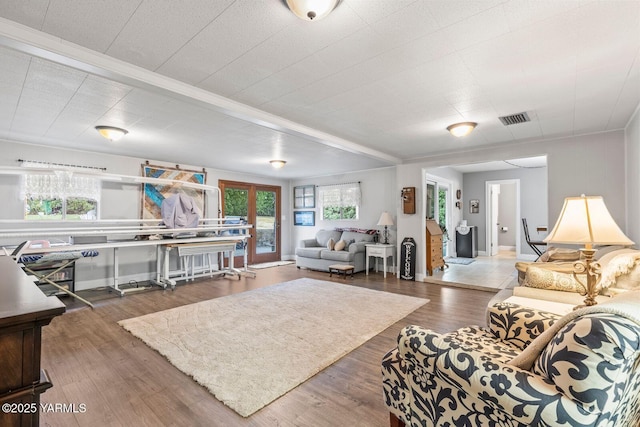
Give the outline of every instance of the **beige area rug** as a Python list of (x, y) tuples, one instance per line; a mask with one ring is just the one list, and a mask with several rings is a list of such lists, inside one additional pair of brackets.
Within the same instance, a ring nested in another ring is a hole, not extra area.
[(247, 417), (297, 386), (426, 303), (428, 300), (361, 288), (349, 285), (304, 278), (234, 295), (201, 302), (121, 321), (120, 325), (164, 356), (175, 366), (205, 387), (221, 401), (241, 415)]

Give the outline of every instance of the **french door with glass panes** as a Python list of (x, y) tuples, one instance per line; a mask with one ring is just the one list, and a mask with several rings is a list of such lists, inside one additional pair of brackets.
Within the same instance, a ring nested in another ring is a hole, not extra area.
[(281, 256), (280, 235), (280, 201), (281, 187), (249, 183), (219, 180), (219, 187), (222, 193), (222, 209), (223, 217), (227, 218), (227, 223), (244, 223), (254, 225), (249, 231), (251, 237), (247, 242), (246, 248), (236, 247), (234, 266), (242, 266), (245, 250), (249, 264), (279, 261)]
[(450, 203), (450, 184), (446, 182), (441, 182), (435, 177), (426, 178), (426, 202), (425, 211), (427, 219), (434, 219), (447, 232), (443, 237), (443, 257), (449, 256), (449, 250), (451, 246), (452, 239), (455, 235), (450, 226), (449, 209)]

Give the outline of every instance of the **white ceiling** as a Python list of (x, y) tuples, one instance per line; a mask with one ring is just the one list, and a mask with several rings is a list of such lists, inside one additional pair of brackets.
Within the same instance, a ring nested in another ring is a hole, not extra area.
[[(345, 0), (324, 20), (310, 23), (297, 18), (278, 0), (120, 0), (98, 1), (64, 0), (1, 0), (0, 9), (0, 138), (178, 163), (289, 178), (320, 175), (387, 166), (420, 157), (517, 142), (605, 131), (624, 128), (640, 102), (640, 1), (538, 0)], [(108, 143), (94, 131), (96, 125), (124, 126), (130, 133), (119, 143)], [(458, 139), (446, 133), (445, 126), (458, 121), (478, 121), (478, 128), (468, 137)], [(529, 123), (505, 127), (497, 117), (527, 111), (532, 119)], [(284, 169), (272, 171), (267, 160), (280, 157), (288, 162)]]

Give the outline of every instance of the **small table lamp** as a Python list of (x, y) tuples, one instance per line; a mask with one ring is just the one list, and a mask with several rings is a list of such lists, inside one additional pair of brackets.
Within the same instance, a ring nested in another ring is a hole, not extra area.
[(389, 236), (388, 226), (393, 225), (394, 225), (392, 217), (388, 212), (384, 211), (381, 215), (379, 220), (377, 224), (379, 226), (384, 226), (383, 239), (384, 237), (384, 244), (388, 244)]
[[(577, 282), (583, 286), (585, 292), (580, 294), (585, 296), (584, 305), (589, 306), (597, 304), (595, 298), (598, 294), (598, 289), (601, 273), (601, 265), (593, 260), (596, 249), (593, 249), (593, 245), (632, 245), (634, 242), (624, 235), (611, 216), (601, 196), (580, 196), (565, 198), (564, 205), (555, 226), (544, 241), (548, 243), (575, 244), (585, 244), (580, 250), (582, 256), (580, 260), (574, 263), (574, 270), (573, 275)], [(578, 278), (577, 274), (586, 274), (586, 285)]]

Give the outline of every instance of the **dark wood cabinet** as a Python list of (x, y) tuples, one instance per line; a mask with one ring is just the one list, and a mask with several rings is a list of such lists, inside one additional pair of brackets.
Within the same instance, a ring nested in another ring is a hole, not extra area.
[(36, 285), (34, 276), (27, 276), (21, 268), (8, 256), (0, 256), (0, 340), (0, 405), (3, 405), (0, 414), (0, 426), (6, 427), (21, 426), (39, 426), (40, 395), (53, 385), (40, 365), (41, 353), (41, 327), (48, 325), (54, 317), (62, 314), (65, 310), (65, 306), (58, 298), (46, 296)]
[(443, 233), (438, 223), (434, 220), (427, 220), (426, 227), (426, 267), (428, 275), (433, 275), (433, 270), (439, 268), (444, 268), (445, 264), (442, 251), (443, 247)]

